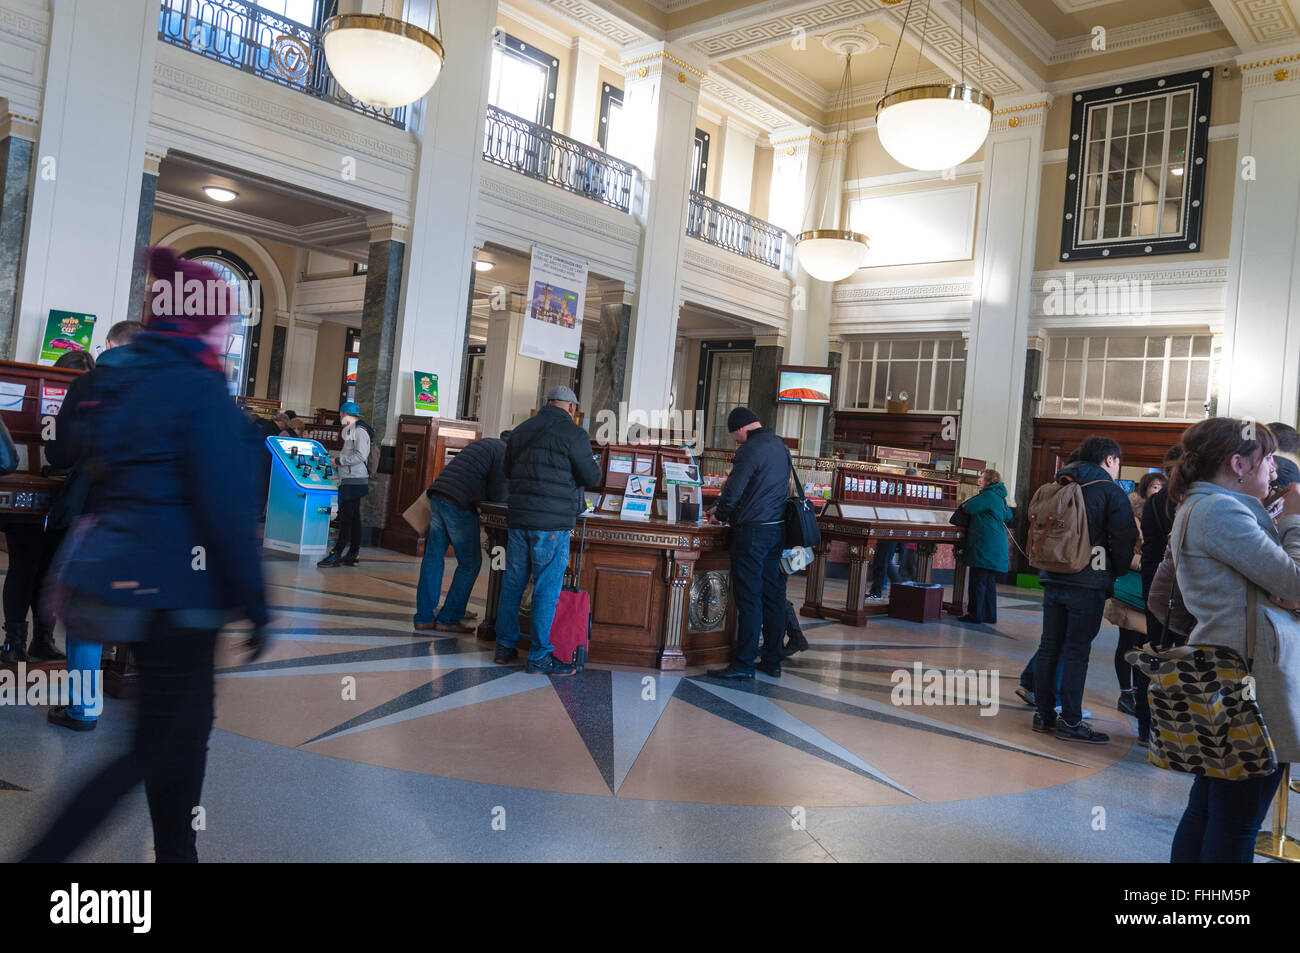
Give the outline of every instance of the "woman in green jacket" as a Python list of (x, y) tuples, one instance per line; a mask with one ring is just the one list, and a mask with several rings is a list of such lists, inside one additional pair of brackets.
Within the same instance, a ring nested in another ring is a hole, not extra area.
[(1009, 565), (1006, 526), (1015, 516), (1006, 502), (1007, 491), (997, 470), (987, 469), (981, 473), (979, 493), (964, 502), (960, 508), (969, 519), (965, 545), (965, 561), (970, 571), (968, 612), (958, 621), (996, 624), (996, 577), (1008, 573)]

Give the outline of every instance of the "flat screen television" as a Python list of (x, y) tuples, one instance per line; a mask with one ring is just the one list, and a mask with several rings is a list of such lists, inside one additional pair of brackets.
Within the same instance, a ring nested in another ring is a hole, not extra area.
[(835, 378), (834, 369), (826, 367), (782, 366), (778, 368), (778, 393), (777, 398), (779, 402), (809, 405), (832, 405), (835, 394)]

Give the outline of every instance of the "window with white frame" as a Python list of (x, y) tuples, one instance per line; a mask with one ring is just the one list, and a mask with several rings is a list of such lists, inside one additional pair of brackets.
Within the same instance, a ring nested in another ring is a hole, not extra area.
[(910, 410), (929, 412), (956, 412), (964, 390), (966, 351), (964, 342), (960, 337), (934, 338), (907, 337), (903, 338), (850, 341), (846, 345), (844, 356), (844, 384), (842, 404), (846, 409), (885, 410), (887, 399), (908, 400)]
[(1066, 194), (1060, 260), (1071, 261), (1195, 251), (1199, 246), (1205, 180), (1212, 70), (1197, 70), (1074, 94), (1073, 100)]
[(320, 6), (320, 0), (257, 0), (257, 5), (264, 9), (310, 27), (317, 27), (317, 17)]
[(1202, 334), (1080, 336), (1056, 336), (1049, 339), (1044, 371), (1042, 416), (1055, 417), (1145, 418), (1184, 420), (1203, 419), (1211, 387), (1213, 356), (1212, 335)]

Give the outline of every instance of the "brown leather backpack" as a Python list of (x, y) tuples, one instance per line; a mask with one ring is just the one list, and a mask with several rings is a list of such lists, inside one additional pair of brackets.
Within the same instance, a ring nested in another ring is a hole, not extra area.
[(1031, 566), (1041, 570), (1060, 573), (1077, 573), (1086, 568), (1092, 558), (1092, 546), (1089, 532), (1083, 487), (1104, 481), (1096, 480), (1081, 484), (1067, 477), (1064, 481), (1054, 481), (1039, 487), (1029, 503), (1029, 521), (1026, 555)]

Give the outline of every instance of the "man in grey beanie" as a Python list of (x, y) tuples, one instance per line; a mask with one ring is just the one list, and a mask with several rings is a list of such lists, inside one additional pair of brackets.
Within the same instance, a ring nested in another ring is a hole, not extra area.
[[(780, 676), (786, 617), (786, 596), (780, 561), (785, 542), (784, 523), (785, 504), (790, 495), (791, 459), (785, 443), (773, 430), (763, 427), (756, 414), (747, 407), (737, 407), (728, 415), (727, 427), (738, 446), (731, 471), (710, 514), (711, 521), (730, 524), (731, 587), (737, 605), (736, 650), (732, 663), (723, 669), (708, 671), (709, 676), (725, 679), (753, 679), (755, 668), (775, 678)], [(762, 634), (762, 660), (756, 663)]]

